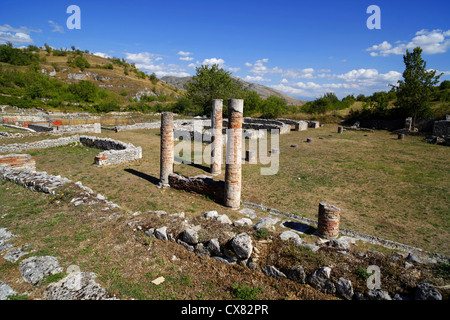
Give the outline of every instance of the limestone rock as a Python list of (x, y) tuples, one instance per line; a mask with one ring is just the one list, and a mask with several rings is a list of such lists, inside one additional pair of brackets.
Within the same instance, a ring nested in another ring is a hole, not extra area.
[(231, 225), (232, 223), (232, 222), (226, 214), (222, 214), (224, 215), (221, 215), (217, 217), (217, 221), (223, 224), (227, 224)]
[(253, 227), (257, 230), (264, 228), (271, 230), (275, 230), (275, 229), (274, 225), (280, 220), (279, 218), (265, 217), (267, 218), (263, 218)]
[(45, 297), (50, 300), (111, 300), (116, 298), (111, 298), (106, 289), (102, 288), (99, 284), (95, 282), (96, 275), (91, 272), (73, 272), (66, 277), (55, 283), (50, 284), (46, 289)]
[(291, 267), (286, 274), (287, 278), (302, 284), (306, 283), (306, 274), (302, 266), (300, 265), (296, 265), (292, 267)]
[(439, 291), (435, 288), (431, 288), (428, 283), (421, 283), (417, 288), (415, 294), (415, 299), (418, 300), (442, 300), (442, 296)]
[(219, 239), (213, 238), (215, 239), (211, 239), (208, 243), (207, 248), (211, 253), (211, 255), (218, 256), (222, 256), (222, 254), (219, 241), (217, 240)]
[(217, 211), (215, 210), (211, 211), (209, 211), (204, 213), (205, 218), (208, 219), (213, 219), (218, 217), (219, 215)]
[(351, 300), (354, 293), (353, 290), (351, 281), (344, 278), (340, 277), (335, 285), (338, 293), (348, 300)]
[(156, 238), (162, 240), (168, 240), (167, 233), (167, 227), (166, 226), (156, 229), (154, 233)]
[(18, 293), (12, 289), (12, 288), (1, 281), (0, 282), (0, 300), (5, 300), (10, 296)]
[(291, 239), (295, 244), (299, 245), (303, 242), (302, 241), (299, 235), (296, 233), (292, 231), (284, 231), (284, 232), (280, 234), (280, 239), (284, 241), (288, 241)]
[(248, 217), (252, 219), (256, 218), (257, 216), (255, 212), (255, 210), (248, 208), (244, 208), (240, 210), (239, 213), (244, 214)]
[(184, 230), (181, 237), (184, 242), (190, 245), (194, 245), (198, 243), (198, 234), (196, 229), (192, 228), (187, 228), (189, 229)]
[(241, 218), (241, 219), (234, 221), (233, 225), (234, 224), (236, 226), (247, 226), (245, 225), (252, 226), (253, 224), (253, 223), (250, 219), (246, 218)]
[(308, 282), (311, 286), (320, 291), (326, 293), (333, 294), (337, 291), (336, 290), (334, 283), (330, 280), (330, 275), (331, 269), (328, 267), (324, 267), (322, 268), (317, 270), (307, 278)]
[(19, 268), (22, 275), (25, 280), (35, 286), (38, 286), (47, 276), (63, 272), (63, 268), (59, 266), (59, 262), (55, 257), (49, 256), (34, 256), (36, 257), (31, 257), (20, 262)]
[(267, 266), (263, 269), (263, 273), (268, 276), (272, 277), (276, 279), (278, 279), (282, 277), (286, 277), (286, 275), (282, 272), (277, 269), (273, 266), (269, 265), (265, 265)]
[(234, 251), (240, 259), (245, 259), (249, 258), (252, 252), (253, 248), (252, 241), (250, 237), (247, 233), (242, 233), (234, 237), (231, 241), (231, 247), (232, 245)]
[(371, 289), (366, 295), (366, 297), (370, 300), (392, 300), (388, 292), (378, 289)]

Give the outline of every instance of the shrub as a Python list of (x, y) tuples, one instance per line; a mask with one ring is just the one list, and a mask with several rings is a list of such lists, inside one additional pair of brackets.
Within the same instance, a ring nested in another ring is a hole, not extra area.
[(76, 96), (79, 100), (87, 102), (93, 102), (96, 100), (98, 92), (99, 91), (97, 86), (93, 83), (85, 80), (81, 80), (80, 82), (72, 84), (69, 85), (69, 91)]
[(268, 238), (270, 233), (268, 229), (266, 228), (261, 228), (254, 233), (255, 238), (257, 238), (259, 240)]
[(235, 298), (243, 300), (258, 300), (259, 298), (259, 293), (263, 292), (263, 288), (261, 287), (257, 287), (251, 288), (249, 287), (245, 284), (241, 285), (236, 282), (232, 285), (231, 289), (231, 293)]
[(82, 72), (85, 68), (89, 68), (90, 66), (89, 62), (83, 57), (81, 56), (77, 56), (68, 64), (72, 67), (76, 67), (80, 69)]

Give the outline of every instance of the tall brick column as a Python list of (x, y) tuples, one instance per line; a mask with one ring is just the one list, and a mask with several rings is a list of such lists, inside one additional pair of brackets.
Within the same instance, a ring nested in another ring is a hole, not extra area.
[(211, 160), (211, 175), (218, 175), (221, 173), (221, 169), (223, 154), (223, 148), (222, 131), (223, 121), (222, 117), (223, 101), (222, 99), (213, 99), (212, 104), (211, 124), (212, 130)]
[(340, 208), (337, 207), (324, 202), (320, 202), (319, 204), (318, 223), (318, 227), (317, 232), (318, 236), (323, 238), (330, 239), (335, 238), (339, 235), (340, 213)]
[(169, 180), (168, 178), (169, 174), (173, 173), (174, 155), (174, 144), (173, 117), (173, 113), (169, 112), (163, 112), (161, 115), (161, 137), (160, 170), (160, 182), (159, 187), (166, 188), (164, 187), (169, 187)]
[(228, 105), (228, 111), (229, 117), (227, 135), (227, 152), (226, 157), (225, 178), (224, 201), (225, 206), (230, 207), (237, 210), (240, 206), (241, 192), (241, 174), (242, 152), (242, 132), (243, 114), (244, 100), (240, 99), (230, 99)]

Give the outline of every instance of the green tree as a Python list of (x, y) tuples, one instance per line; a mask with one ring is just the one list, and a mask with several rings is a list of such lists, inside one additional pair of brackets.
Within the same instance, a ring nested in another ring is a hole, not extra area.
[(69, 91), (74, 95), (80, 100), (86, 102), (93, 102), (97, 99), (99, 89), (98, 88), (95, 84), (89, 81), (83, 80), (80, 81), (80, 82), (69, 85)]
[(236, 80), (231, 77), (231, 73), (226, 71), (218, 66), (217, 63), (211, 66), (205, 65), (196, 68), (196, 74), (191, 81), (185, 85), (187, 92), (187, 97), (193, 101), (193, 103), (201, 107), (203, 115), (209, 115), (211, 112), (212, 99), (223, 99), (226, 101), (229, 99), (236, 98), (244, 91), (243, 86)]
[(261, 118), (270, 119), (278, 118), (279, 117), (285, 112), (287, 108), (287, 104), (285, 100), (279, 97), (272, 95), (267, 98), (262, 104), (262, 113)]
[(405, 67), (403, 74), (403, 80), (399, 80), (396, 89), (396, 94), (397, 98), (396, 105), (402, 112), (406, 116), (412, 116), (413, 120), (413, 126), (418, 117), (426, 117), (431, 113), (430, 100), (430, 96), (433, 90), (433, 86), (437, 84), (441, 75), (436, 75), (436, 70), (427, 70), (426, 63), (421, 57), (422, 49), (419, 47), (415, 47), (412, 52), (406, 51), (406, 55), (403, 56)]
[(52, 52), (52, 48), (46, 43), (43, 45), (45, 46), (45, 50), (46, 50), (48, 55), (50, 55)]

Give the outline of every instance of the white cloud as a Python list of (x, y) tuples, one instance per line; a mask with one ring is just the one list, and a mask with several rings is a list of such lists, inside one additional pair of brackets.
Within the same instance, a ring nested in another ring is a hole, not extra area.
[(252, 64), (248, 62), (245, 62), (245, 66), (250, 67), (252, 66)]
[(3, 32), (4, 32), (23, 33), (28, 34), (32, 32), (36, 32), (39, 33), (43, 31), (39, 29), (37, 30), (31, 29), (27, 27), (23, 26), (19, 27), (20, 28), (15, 28), (7, 24), (3, 24), (5, 25), (0, 26), (0, 31)]
[(242, 68), (236, 67), (228, 67), (228, 71), (233, 72), (237, 72)]
[(247, 75), (245, 78), (246, 81), (255, 82), (270, 82), (271, 80), (272, 79), (267, 79), (260, 76), (251, 76)]
[(169, 76), (185, 77), (191, 74), (187, 73), (183, 67), (173, 64), (155, 63), (160, 60), (158, 55), (152, 53), (146, 52), (141, 52), (139, 53), (126, 53), (126, 60), (130, 63), (134, 63), (137, 69), (141, 70), (148, 73), (155, 73), (158, 77)]
[(49, 20), (48, 22), (53, 28), (52, 32), (55, 32), (64, 33), (64, 31), (63, 27), (54, 22), (55, 21)]
[(4, 32), (0, 31), (0, 43), (3, 43), (10, 42), (14, 44), (18, 44), (33, 43), (33, 41), (29, 35), (21, 32), (14, 33), (8, 32)]
[(289, 81), (285, 78), (283, 78), (280, 82), (280, 83), (287, 84), (288, 82)]
[(194, 53), (188, 52), (180, 51), (176, 54), (183, 56), (189, 56), (193, 54)]
[(195, 58), (187, 56), (186, 56), (184, 57), (180, 57), (179, 60), (184, 61), (191, 61)]
[(450, 30), (444, 31), (437, 29), (430, 31), (423, 29), (415, 33), (415, 38), (406, 43), (397, 41), (395, 46), (384, 40), (380, 45), (373, 45), (365, 50), (369, 51), (371, 56), (388, 56), (392, 54), (398, 55), (402, 55), (408, 50), (412, 50), (416, 47), (421, 47), (424, 54), (435, 54), (447, 52), (450, 48)]
[(100, 52), (97, 52), (92, 54), (103, 58), (111, 58), (108, 54)]
[(201, 65), (209, 65), (211, 66), (215, 64), (219, 65), (219, 67), (224, 67), (222, 66), (226, 63), (225, 62), (223, 59), (217, 58), (212, 58), (208, 59), (204, 59)]
[(38, 33), (42, 32), (40, 29), (36, 30), (28, 28), (29, 27), (22, 26), (18, 28), (13, 27), (7, 24), (5, 24), (0, 26), (0, 43), (5, 43), (10, 42), (16, 44), (23, 45), (28, 43), (30, 44), (34, 42), (31, 38), (30, 33), (34, 32)]

